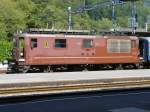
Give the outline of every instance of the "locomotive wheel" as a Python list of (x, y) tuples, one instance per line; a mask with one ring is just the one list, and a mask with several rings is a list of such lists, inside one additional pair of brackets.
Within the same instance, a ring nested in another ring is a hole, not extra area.
[(139, 64), (135, 64), (135, 68), (138, 69), (143, 69), (144, 67), (145, 66), (141, 63), (137, 63)]
[(7, 74), (14, 73), (18, 73), (18, 69), (17, 69), (13, 67), (10, 67), (10, 65), (7, 69)]
[(144, 64), (144, 69), (149, 69), (150, 68), (149, 64), (145, 63)]
[(53, 72), (52, 67), (51, 66), (47, 66), (44, 70), (44, 73)]
[(23, 66), (19, 68), (19, 72), (26, 73), (30, 70), (30, 66)]
[(115, 69), (116, 67), (116, 70), (123, 70), (123, 68), (121, 64), (117, 64), (119, 65), (116, 65)]

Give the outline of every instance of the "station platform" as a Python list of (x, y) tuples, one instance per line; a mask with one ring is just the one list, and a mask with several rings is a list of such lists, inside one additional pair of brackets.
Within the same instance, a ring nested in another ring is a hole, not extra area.
[(6, 73), (8, 65), (3, 65), (1, 62), (0, 65), (0, 75), (2, 73)]
[(93, 91), (98, 91), (122, 89), (143, 88), (143, 87), (150, 88), (150, 70), (146, 69), (142, 69), (140, 70), (121, 70), (115, 71), (117, 70), (111, 71), (94, 71), (74, 72), (67, 72), (47, 73), (37, 73), (17, 74), (6, 74), (0, 75), (0, 98), (8, 97), (25, 96), (31, 95), (56, 94), (80, 92)]

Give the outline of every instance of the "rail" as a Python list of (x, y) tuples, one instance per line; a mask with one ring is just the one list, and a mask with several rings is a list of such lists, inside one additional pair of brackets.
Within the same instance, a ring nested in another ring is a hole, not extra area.
[(33, 95), (44, 94), (51, 94), (71, 92), (89, 91), (98, 90), (107, 90), (120, 89), (137, 88), (150, 87), (150, 80), (143, 79), (143, 80), (124, 81), (108, 82), (91, 83), (76, 84), (68, 85), (57, 85), (53, 86), (49, 85), (45, 86), (39, 86), (19, 87), (5, 88), (1, 88), (0, 91), (0, 97), (15, 96)]

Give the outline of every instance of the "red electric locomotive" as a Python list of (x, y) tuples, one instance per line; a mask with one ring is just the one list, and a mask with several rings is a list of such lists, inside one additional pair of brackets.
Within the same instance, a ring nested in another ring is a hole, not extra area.
[(14, 41), (13, 58), (12, 62), (10, 62), (9, 67), (10, 71), (21, 72), (26, 72), (30, 70), (33, 71), (44, 71), (48, 72), (58, 70), (62, 70), (83, 69), (81, 70), (88, 69), (90, 70), (95, 69), (114, 69), (122, 66), (126, 68), (134, 67), (138, 64), (139, 60), (139, 40), (137, 37), (131, 36), (111, 36), (93, 35), (83, 34), (79, 32), (75, 34), (70, 32), (62, 32), (57, 32), (48, 34), (42, 33), (33, 32), (31, 33), (26, 33), (20, 34), (15, 36)]

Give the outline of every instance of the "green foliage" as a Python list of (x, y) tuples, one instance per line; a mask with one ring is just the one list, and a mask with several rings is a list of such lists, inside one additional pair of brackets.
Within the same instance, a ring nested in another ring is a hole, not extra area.
[(1, 40), (0, 43), (0, 62), (3, 60), (12, 58), (11, 57), (11, 55), (12, 45), (13, 47), (12, 42), (5, 40)]
[[(14, 32), (18, 30), (22, 30), (26, 28), (36, 27), (37, 28), (53, 28), (62, 29), (67, 28), (67, 14), (68, 16), (67, 8), (70, 6), (74, 9), (85, 4), (86, 5), (94, 5), (99, 2), (105, 2), (105, 0), (1, 0), (0, 9), (0, 39), (12, 36)], [(80, 14), (73, 14), (73, 28), (76, 29), (103, 29), (112, 28), (111, 15), (111, 7), (107, 7), (103, 8), (95, 9), (91, 11), (90, 11)], [(116, 23), (118, 27), (128, 27), (128, 19), (130, 18), (131, 14), (131, 4), (129, 3), (125, 5), (118, 6), (115, 8), (116, 12)], [(137, 3), (138, 19), (139, 25), (140, 27), (144, 27), (144, 23), (146, 22), (147, 15), (150, 14), (150, 8), (146, 6), (144, 8), (143, 4), (147, 4), (150, 3), (146, 0), (138, 2)]]
[(147, 29), (150, 33), (150, 24), (148, 24), (148, 29)]
[(25, 21), (23, 21), (25, 17), (23, 12), (18, 9), (16, 4), (11, 0), (1, 0), (0, 9), (0, 24), (1, 30), (3, 34), (3, 36), (1, 33), (0, 38), (0, 39), (4, 38), (13, 34), (13, 32), (17, 31), (17, 30), (25, 28)]
[(104, 29), (104, 30), (112, 28), (113, 24), (112, 26), (112, 21), (111, 21), (106, 18), (102, 18), (102, 20), (98, 22), (98, 29), (102, 29), (100, 30)]

